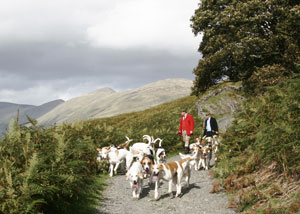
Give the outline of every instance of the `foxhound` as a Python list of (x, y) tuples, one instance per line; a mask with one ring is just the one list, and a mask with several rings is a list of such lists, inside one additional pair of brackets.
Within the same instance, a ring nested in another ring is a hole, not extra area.
[(142, 165), (140, 161), (135, 161), (137, 162), (134, 162), (126, 174), (126, 180), (129, 180), (132, 191), (133, 198), (134, 198), (138, 199), (140, 196), (141, 191), (142, 193), (143, 183), (143, 170)]
[(181, 182), (183, 177), (185, 176), (186, 178), (187, 186), (189, 186), (190, 172), (190, 168), (189, 164), (191, 160), (195, 159), (197, 154), (196, 154), (191, 157), (188, 157), (182, 160), (178, 161), (170, 162), (162, 164), (155, 164), (152, 169), (153, 177), (154, 182), (155, 180), (155, 188), (154, 199), (157, 200), (159, 199), (158, 189), (160, 182), (160, 180), (164, 180), (168, 182), (169, 182), (169, 186), (168, 191), (170, 197), (173, 197), (172, 190), (172, 184), (173, 182), (176, 186), (176, 193), (175, 197), (177, 197), (181, 196)]

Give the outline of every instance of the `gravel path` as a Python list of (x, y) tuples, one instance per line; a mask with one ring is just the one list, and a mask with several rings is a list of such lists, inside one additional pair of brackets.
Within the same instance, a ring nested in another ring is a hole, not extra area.
[[(148, 180), (144, 180), (143, 190), (139, 200), (133, 200), (129, 181), (126, 181), (124, 175), (118, 175), (108, 179), (108, 185), (106, 189), (103, 193), (104, 198), (100, 206), (97, 211), (97, 214), (130, 214), (134, 213), (169, 214), (181, 213), (200, 214), (235, 214), (233, 210), (227, 208), (228, 198), (223, 193), (213, 194), (209, 193), (212, 188), (212, 180), (209, 175), (209, 172), (204, 170), (198, 171), (192, 170), (189, 190), (185, 188), (182, 189), (183, 195), (181, 198), (176, 198), (170, 199), (167, 193), (168, 189), (168, 185), (165, 181), (159, 188), (160, 199), (157, 201), (153, 200), (154, 196), (154, 183), (150, 188), (148, 185)], [(168, 159), (170, 161), (179, 160), (179, 156)], [(173, 184), (173, 192), (175, 196), (176, 187)]]

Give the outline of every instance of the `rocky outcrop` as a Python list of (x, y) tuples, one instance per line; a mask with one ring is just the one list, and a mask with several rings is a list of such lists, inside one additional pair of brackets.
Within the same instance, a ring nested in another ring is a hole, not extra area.
[(198, 110), (198, 114), (201, 118), (205, 118), (205, 115), (209, 112), (217, 119), (220, 131), (225, 131), (230, 124), (234, 117), (234, 113), (240, 109), (242, 101), (244, 100), (244, 97), (240, 95), (241, 93), (242, 87), (240, 86), (228, 85), (228, 84), (220, 88), (212, 90), (203, 96), (196, 104)]

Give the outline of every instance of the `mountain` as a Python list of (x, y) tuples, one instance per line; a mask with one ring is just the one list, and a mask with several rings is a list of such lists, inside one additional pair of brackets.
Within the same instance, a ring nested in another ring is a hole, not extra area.
[(56, 107), (64, 102), (63, 100), (56, 100), (43, 104), (39, 106), (20, 104), (11, 103), (5, 102), (0, 102), (0, 135), (5, 132), (6, 129), (8, 124), (11, 119), (16, 118), (18, 110), (19, 110), (19, 124), (23, 124), (27, 122), (28, 122), (26, 115), (30, 116), (28, 117), (36, 118), (40, 117), (44, 114)]
[(108, 117), (121, 114), (143, 110), (169, 101), (189, 95), (191, 91), (192, 81), (184, 79), (167, 79), (152, 83), (136, 89), (117, 92), (109, 88), (104, 88), (72, 99), (60, 105), (38, 119), (40, 124), (50, 125), (55, 123), (59, 124), (65, 122), (71, 122), (90, 119)]
[(49, 102), (48, 102), (39, 106), (35, 106), (34, 108), (27, 109), (26, 111), (22, 112), (21, 112), (19, 121), (20, 123), (24, 123), (27, 122), (27, 118), (26, 115), (28, 115), (30, 117), (35, 119), (40, 117), (53, 109), (63, 103), (64, 103), (64, 101), (60, 99), (56, 100), (53, 101)]

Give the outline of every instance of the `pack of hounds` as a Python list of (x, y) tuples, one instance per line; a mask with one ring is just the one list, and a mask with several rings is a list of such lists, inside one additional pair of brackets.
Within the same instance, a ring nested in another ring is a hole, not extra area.
[[(138, 199), (142, 191), (144, 180), (148, 178), (148, 185), (150, 186), (155, 182), (154, 199), (159, 200), (159, 195), (158, 190), (161, 180), (168, 182), (168, 194), (173, 198), (172, 188), (172, 184), (176, 185), (176, 193), (175, 197), (181, 197), (182, 193), (181, 194), (182, 184), (184, 181), (186, 186), (188, 189), (192, 167), (198, 172), (201, 168), (208, 170), (213, 153), (216, 153), (218, 149), (218, 136), (197, 138), (197, 142), (193, 143), (189, 145), (190, 150), (190, 154), (183, 154), (179, 153), (181, 160), (177, 161), (167, 162), (166, 156), (166, 152), (162, 145), (163, 140), (159, 138), (155, 139), (148, 135), (144, 135), (142, 140), (146, 140), (149, 142), (139, 142), (135, 143), (130, 146), (128, 145), (133, 141), (126, 136), (127, 141), (117, 146), (118, 147), (112, 146), (100, 148), (97, 148), (98, 153), (97, 162), (105, 159), (109, 161), (110, 165), (109, 173), (111, 177), (117, 173), (119, 166), (125, 164), (126, 170), (126, 180), (129, 180), (132, 191), (133, 198)], [(154, 148), (156, 144), (158, 144), (158, 149)]]

